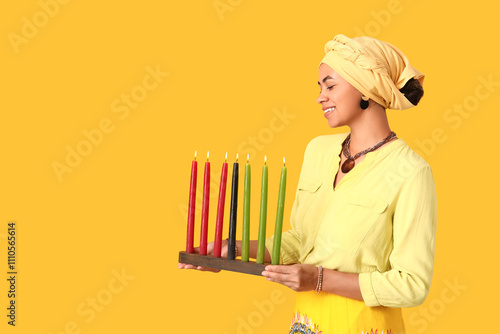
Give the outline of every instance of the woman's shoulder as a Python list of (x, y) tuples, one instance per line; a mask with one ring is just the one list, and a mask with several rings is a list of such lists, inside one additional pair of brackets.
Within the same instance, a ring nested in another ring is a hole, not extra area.
[(416, 152), (402, 139), (400, 139), (401, 143), (399, 147), (398, 154), (398, 160), (404, 162), (402, 163), (411, 164), (415, 169), (430, 168), (430, 166), (426, 160)]
[(395, 143), (395, 149), (391, 150), (389, 154), (384, 157), (383, 161), (385, 177), (391, 181), (391, 187), (395, 187), (399, 183), (403, 184), (404, 183), (419, 179), (428, 181), (433, 180), (433, 172), (431, 167), (423, 157), (422, 157), (416, 152), (402, 139), (398, 139), (398, 143)]

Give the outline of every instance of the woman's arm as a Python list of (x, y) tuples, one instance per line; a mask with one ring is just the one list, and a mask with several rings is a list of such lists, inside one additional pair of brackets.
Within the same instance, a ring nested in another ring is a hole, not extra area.
[[(348, 273), (325, 269), (323, 273), (323, 291), (354, 299), (363, 300), (367, 306), (406, 307), (412, 307), (421, 304), (425, 299), (429, 290), (433, 271), (436, 222), (436, 199), (435, 188), (430, 167), (426, 166), (415, 173), (406, 183), (399, 195), (398, 204), (394, 215), (393, 232), (393, 249), (389, 259), (392, 268), (386, 272), (375, 271), (358, 274)], [(317, 282), (317, 266), (302, 264), (296, 264), (289, 266), (267, 266), (263, 274), (270, 280), (284, 285), (296, 291), (315, 290)]]
[(399, 193), (396, 207), (393, 217), (393, 249), (389, 258), (391, 269), (384, 272), (376, 271), (359, 274), (359, 281), (363, 297), (367, 306), (406, 307), (413, 307), (423, 303), (427, 296), (432, 279), (434, 259), (434, 252), (437, 214), (436, 207), (436, 191), (430, 166), (426, 165), (421, 167), (408, 177)]
[(323, 276), (322, 291), (358, 300), (363, 301), (359, 283), (359, 274), (355, 273), (349, 273), (328, 269), (323, 269)]
[[(268, 280), (282, 284), (296, 291), (306, 291), (315, 290), (318, 283), (319, 270), (316, 266), (308, 264), (296, 264), (292, 265), (267, 265), (263, 274)], [(359, 282), (359, 275), (355, 273), (347, 273), (329, 269), (323, 269), (322, 291), (358, 300), (363, 300), (361, 293)]]

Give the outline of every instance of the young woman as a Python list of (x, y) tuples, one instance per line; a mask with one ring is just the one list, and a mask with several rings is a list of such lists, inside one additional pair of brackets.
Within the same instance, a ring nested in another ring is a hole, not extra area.
[[(349, 38), (343, 35), (338, 35), (325, 46), (325, 55), (319, 66), (319, 78), (320, 94), (317, 101), (321, 106), (330, 127), (348, 126), (351, 132), (317, 137), (311, 141), (306, 150), (291, 217), (291, 230), (283, 232), (280, 265), (268, 265), (263, 273), (268, 280), (282, 284), (296, 291), (295, 311), (289, 333), (406, 333), (400, 308), (419, 305), (425, 300), (430, 287), (433, 269), (436, 222), (436, 196), (431, 167), (391, 130), (386, 114), (386, 109), (407, 109), (416, 106), (423, 94), (422, 84), (424, 75), (412, 67), (404, 54), (391, 44), (369, 37)], [(266, 260), (271, 261), (272, 237), (266, 241)], [(250, 253), (256, 255), (256, 241), (252, 241)], [(207, 269), (181, 264), (180, 268)], [(237, 250), (241, 250), (241, 243), (237, 242)]]

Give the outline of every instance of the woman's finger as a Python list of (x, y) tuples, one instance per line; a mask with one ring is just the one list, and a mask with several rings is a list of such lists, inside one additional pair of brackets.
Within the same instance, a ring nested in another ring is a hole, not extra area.
[(293, 280), (293, 278), (290, 274), (286, 273), (280, 273), (268, 271), (264, 271), (263, 274), (268, 280), (276, 282), (283, 284), (287, 283)]
[(290, 276), (291, 266), (277, 265), (269, 265), (265, 267), (265, 269), (262, 274), (264, 276), (269, 280), (275, 282), (286, 285), (290, 280), (291, 278)]
[(313, 278), (317, 270), (313, 265), (295, 264), (293, 265), (272, 265), (266, 266), (266, 270), (261, 274), (264, 276), (270, 281), (284, 285), (296, 291), (307, 291), (315, 288), (311, 284), (312, 281), (316, 282), (318, 280)]
[(221, 256), (222, 258), (226, 258), (227, 257), (228, 249), (228, 241), (224, 240), (222, 241)]
[(268, 265), (265, 267), (265, 271), (269, 272), (284, 273), (289, 273), (293, 270), (293, 266), (287, 265)]
[(211, 255), (213, 254), (214, 246), (214, 242), (211, 242), (207, 244), (207, 255)]
[[(204, 271), (213, 272), (217, 273), (221, 271), (220, 269), (216, 269), (207, 267), (199, 266), (195, 266), (190, 264), (178, 263), (178, 268), (181, 269), (195, 269), (200, 271)], [(207, 244), (207, 255), (212, 255), (213, 253), (214, 246), (214, 242), (210, 242), (212, 243)], [(227, 242), (225, 242), (223, 247), (221, 256), (226, 258), (227, 254)], [(194, 253), (197, 254), (199, 253), (199, 247), (195, 247), (194, 249)]]
[(205, 271), (217, 273), (221, 271), (220, 269), (216, 269), (207, 267), (197, 266), (196, 269), (201, 271)]
[(178, 263), (178, 268), (181, 269), (196, 269), (196, 266), (190, 265), (191, 264)]
[(207, 267), (199, 266), (195, 266), (190, 264), (178, 263), (178, 268), (181, 269), (193, 269), (201, 271), (218, 272), (220, 272), (220, 269), (216, 269)]
[(284, 285), (285, 286), (293, 290), (297, 290), (298, 286), (296, 281), (290, 276), (292, 275), (284, 274), (271, 273), (266, 276), (269, 281)]

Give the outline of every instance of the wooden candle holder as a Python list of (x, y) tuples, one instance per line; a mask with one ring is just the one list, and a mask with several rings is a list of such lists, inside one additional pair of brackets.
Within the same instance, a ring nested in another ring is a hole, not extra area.
[(179, 263), (190, 264), (196, 266), (202, 266), (211, 268), (242, 273), (254, 275), (261, 276), (264, 269), (267, 264), (259, 264), (255, 262), (246, 262), (239, 260), (229, 260), (225, 258), (219, 258), (208, 255), (201, 255), (194, 253), (189, 253), (182, 251), (179, 254)]

